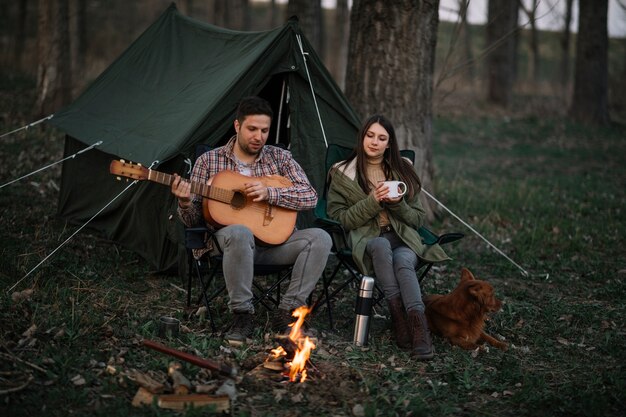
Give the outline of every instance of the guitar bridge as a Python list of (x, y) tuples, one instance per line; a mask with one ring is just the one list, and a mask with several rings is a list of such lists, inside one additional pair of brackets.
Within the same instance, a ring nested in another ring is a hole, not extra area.
[(265, 212), (263, 223), (263, 226), (269, 226), (273, 219), (274, 219), (273, 210), (273, 206), (268, 204), (266, 209)]

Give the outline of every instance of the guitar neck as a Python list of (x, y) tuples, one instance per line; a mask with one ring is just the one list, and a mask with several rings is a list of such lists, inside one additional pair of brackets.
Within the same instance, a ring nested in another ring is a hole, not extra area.
[[(168, 186), (170, 186), (174, 180), (174, 176), (169, 174), (153, 170), (149, 170), (148, 177), (147, 179), (154, 182)], [(216, 198), (212, 195), (210, 186), (196, 182), (190, 181), (191, 187), (190, 191), (194, 194), (200, 195), (207, 198)]]

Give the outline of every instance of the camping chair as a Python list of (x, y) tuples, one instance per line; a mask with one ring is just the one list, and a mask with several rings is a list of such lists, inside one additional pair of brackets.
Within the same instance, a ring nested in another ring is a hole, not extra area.
[[(207, 311), (207, 316), (213, 332), (217, 330), (213, 316), (212, 305), (216, 299), (225, 293), (226, 287), (224, 283), (217, 283), (215, 278), (223, 273), (222, 266), (222, 257), (221, 250), (212, 230), (204, 225), (193, 227), (185, 227), (185, 244), (188, 262), (187, 291), (187, 307), (191, 306), (191, 296), (194, 277), (195, 277), (200, 289), (196, 304), (203, 303)], [(253, 301), (254, 306), (261, 304), (268, 310), (276, 309), (280, 303), (282, 290), (281, 285), (291, 278), (292, 264), (276, 265), (254, 264)], [(219, 254), (205, 254), (199, 259), (194, 256), (193, 250), (205, 248), (208, 240), (212, 240), (213, 245), (218, 248)], [(201, 145), (196, 147), (196, 159), (203, 153), (211, 149), (208, 145)], [(256, 278), (265, 278), (268, 287), (264, 287)], [(272, 276), (277, 277), (272, 280)]]
[[(325, 187), (322, 196), (318, 199), (318, 203), (315, 209), (315, 224), (329, 233), (333, 242), (332, 253), (338, 262), (330, 275), (324, 273), (322, 277), (323, 285), (323, 293), (315, 305), (315, 310), (326, 304), (330, 328), (334, 330), (333, 312), (332, 303), (339, 293), (352, 284), (358, 284), (364, 275), (357, 269), (352, 257), (352, 252), (349, 246), (348, 233), (339, 222), (329, 218), (326, 209), (326, 194), (332, 178), (331, 168), (335, 163), (348, 158), (353, 150), (338, 145), (330, 144), (327, 150), (325, 164), (327, 175)], [(421, 226), (418, 230), (424, 244), (429, 245), (437, 244), (442, 245), (456, 241), (464, 237), (463, 233), (449, 233), (438, 236), (427, 228)], [(432, 262), (419, 261), (416, 268), (420, 285), (433, 266)], [(373, 299), (373, 305), (378, 304), (384, 297), (382, 290), (376, 284)], [(400, 154), (414, 162), (415, 154), (413, 150), (402, 150)], [(346, 271), (347, 278), (338, 283), (342, 271)]]

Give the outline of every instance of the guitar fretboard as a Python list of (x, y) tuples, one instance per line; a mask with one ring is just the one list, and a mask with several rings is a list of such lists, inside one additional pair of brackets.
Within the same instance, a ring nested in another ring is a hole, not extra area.
[[(234, 195), (234, 191), (211, 186), (191, 181), (191, 193), (205, 197), (214, 200), (230, 203)], [(170, 186), (174, 180), (174, 176), (166, 173), (152, 170), (148, 170), (148, 180), (165, 185)]]

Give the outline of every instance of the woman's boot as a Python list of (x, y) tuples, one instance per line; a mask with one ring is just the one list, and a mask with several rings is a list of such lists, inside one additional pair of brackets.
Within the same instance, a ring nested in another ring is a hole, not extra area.
[(399, 296), (387, 300), (389, 310), (391, 315), (392, 327), (395, 340), (399, 348), (406, 349), (411, 348), (411, 338), (406, 316), (406, 312), (401, 297)]
[(408, 323), (411, 335), (411, 348), (412, 350), (411, 355), (417, 359), (424, 360), (433, 358), (434, 354), (433, 353), (432, 341), (425, 314), (423, 311), (415, 310), (410, 310), (408, 313)]

